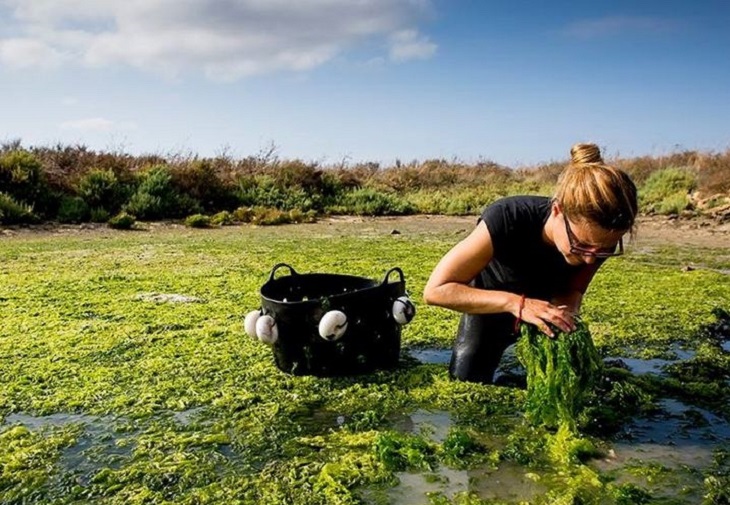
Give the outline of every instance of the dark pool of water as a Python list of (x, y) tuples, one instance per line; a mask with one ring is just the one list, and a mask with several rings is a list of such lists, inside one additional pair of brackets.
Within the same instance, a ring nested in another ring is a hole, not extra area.
[(412, 348), (407, 350), (407, 352), (411, 357), (424, 364), (442, 364), (449, 365), (452, 353), (452, 349), (426, 348)]
[(696, 354), (694, 351), (686, 350), (676, 346), (672, 346), (669, 352), (675, 356), (671, 359), (664, 359), (658, 358), (644, 359), (628, 357), (612, 357), (606, 358), (606, 361), (616, 362), (617, 361), (621, 362), (633, 373), (637, 375), (651, 374), (660, 375), (664, 375), (666, 366), (682, 361), (692, 359)]
[(689, 405), (675, 399), (662, 399), (659, 403), (659, 412), (653, 415), (632, 420), (616, 436), (617, 441), (631, 442), (635, 444), (653, 444), (670, 446), (683, 451), (688, 447), (693, 448), (704, 446), (711, 449), (717, 444), (730, 442), (730, 424), (724, 419), (704, 409)]

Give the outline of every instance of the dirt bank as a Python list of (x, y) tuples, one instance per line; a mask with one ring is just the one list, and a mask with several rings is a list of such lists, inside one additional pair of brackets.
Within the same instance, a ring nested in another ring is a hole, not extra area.
[[(469, 232), (477, 222), (474, 216), (451, 216), (417, 215), (416, 216), (378, 217), (337, 216), (323, 219), (314, 224), (296, 225), (286, 225), (290, 232), (292, 226), (302, 233), (344, 235), (350, 234), (363, 235), (402, 234), (453, 234), (455, 241)], [(685, 245), (714, 248), (730, 248), (730, 222), (722, 223), (706, 218), (678, 219), (655, 217), (640, 217), (633, 244), (638, 247), (653, 245)], [(33, 226), (17, 226), (0, 228), (0, 237), (29, 236), (41, 234), (60, 235), (72, 234), (125, 233), (112, 230), (102, 224), (62, 225), (50, 223)], [(178, 229), (191, 231), (178, 223), (141, 223), (138, 228), (150, 232), (160, 232)]]
[[(730, 248), (730, 222), (720, 223), (708, 218), (676, 219), (652, 216), (639, 218), (633, 243), (638, 246), (669, 244), (674, 245), (688, 245), (715, 248)], [(363, 217), (334, 217), (322, 221), (317, 225), (341, 228), (343, 232), (347, 229), (354, 230), (366, 230), (384, 233), (454, 233), (454, 235), (465, 235), (476, 225), (476, 217), (432, 216), (420, 215), (416, 216), (367, 218)]]

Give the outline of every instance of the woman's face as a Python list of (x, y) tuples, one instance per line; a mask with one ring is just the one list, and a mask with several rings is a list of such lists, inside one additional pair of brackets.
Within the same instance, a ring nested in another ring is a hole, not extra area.
[(607, 230), (595, 224), (585, 220), (570, 220), (563, 212), (559, 212), (558, 220), (562, 220), (564, 226), (559, 228), (555, 242), (557, 247), (565, 258), (567, 263), (571, 265), (591, 264), (602, 258), (618, 255), (623, 252), (623, 245), (622, 238), (626, 231)]

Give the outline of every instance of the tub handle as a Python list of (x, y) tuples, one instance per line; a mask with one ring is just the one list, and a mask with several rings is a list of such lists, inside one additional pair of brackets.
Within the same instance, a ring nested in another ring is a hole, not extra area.
[(382, 281), (382, 285), (388, 284), (391, 273), (396, 272), (399, 274), (400, 278), (400, 282), (404, 282), (404, 275), (402, 270), (398, 267), (394, 267), (389, 270), (386, 274), (384, 280)]
[(269, 282), (273, 281), (276, 271), (281, 267), (285, 267), (289, 269), (290, 273), (290, 275), (298, 275), (298, 273), (289, 265), (285, 263), (279, 263), (273, 267), (269, 278)]

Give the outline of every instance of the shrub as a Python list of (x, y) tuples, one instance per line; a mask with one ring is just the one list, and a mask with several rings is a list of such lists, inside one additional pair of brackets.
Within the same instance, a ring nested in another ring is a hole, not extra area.
[(100, 170), (96, 169), (89, 172), (82, 177), (78, 184), (78, 193), (91, 208), (103, 209), (112, 212), (118, 211), (126, 197), (124, 188), (113, 171), (109, 170)]
[(329, 209), (330, 212), (338, 214), (373, 215), (401, 215), (413, 213), (415, 209), (410, 203), (395, 194), (378, 191), (372, 188), (362, 188), (344, 194), (335, 205)]
[(267, 207), (258, 206), (256, 207), (242, 207), (235, 210), (232, 217), (238, 222), (249, 223), (265, 226), (295, 223), (310, 223), (316, 221), (316, 212), (312, 210), (308, 211), (302, 211), (298, 209), (293, 209), (288, 211)]
[(649, 176), (639, 191), (639, 197), (642, 210), (649, 212), (660, 212), (660, 209), (673, 208), (683, 200), (688, 203), (687, 195), (696, 188), (697, 177), (695, 173), (689, 169), (683, 168), (670, 167), (665, 169), (654, 172)]
[(250, 222), (254, 224), (265, 226), (278, 225), (291, 223), (291, 217), (288, 211), (284, 211), (274, 208), (258, 207), (253, 209), (255, 210)]
[(664, 198), (653, 206), (653, 211), (658, 214), (667, 215), (675, 215), (679, 214), (683, 211), (692, 209), (692, 204), (690, 200), (689, 195), (681, 193), (675, 193)]
[(13, 197), (4, 193), (0, 192), (0, 223), (5, 224), (10, 224), (31, 223), (37, 221), (37, 218), (34, 214), (30, 205), (18, 203)]
[(239, 222), (246, 223), (250, 223), (255, 213), (253, 207), (240, 207), (235, 210), (232, 214), (234, 221)]
[(444, 190), (421, 190), (405, 194), (404, 198), (418, 213), (452, 215), (475, 215), (480, 214), (484, 207), (508, 193), (499, 193), (506, 188), (493, 188), (488, 186), (473, 188), (466, 188), (458, 186)]
[(238, 178), (238, 189), (236, 194), (240, 204), (244, 206), (258, 206), (288, 210), (297, 208), (305, 211), (322, 208), (322, 195), (307, 191), (303, 187), (291, 186), (283, 186), (270, 175), (256, 175)]
[(32, 205), (36, 202), (43, 191), (45, 185), (41, 162), (31, 153), (24, 150), (13, 150), (0, 155), (0, 185), (6, 193), (15, 199)]
[(90, 211), (90, 221), (96, 223), (103, 223), (108, 222), (111, 216), (109, 212), (103, 208), (92, 208)]
[(122, 212), (108, 220), (108, 226), (114, 229), (119, 229), (128, 230), (132, 228), (136, 221), (135, 217), (125, 212)]
[(297, 209), (293, 209), (288, 212), (291, 223), (313, 223), (317, 221), (317, 215), (314, 210), (304, 211)]
[(195, 214), (188, 216), (185, 220), (185, 226), (193, 228), (205, 228), (210, 227), (211, 221), (210, 217), (202, 214)]
[(230, 225), (234, 224), (234, 217), (232, 213), (227, 211), (222, 211), (210, 217), (210, 222), (212, 225), (221, 226)]
[(154, 166), (141, 176), (141, 181), (136, 191), (122, 209), (142, 219), (152, 220), (166, 218), (175, 218), (188, 214), (201, 212), (200, 205), (188, 195), (180, 194), (173, 186), (171, 182), (172, 178), (166, 166)]
[(698, 164), (698, 189), (707, 194), (727, 193), (730, 192), (730, 149), (723, 153), (706, 155), (699, 157)]
[(291, 216), (288, 211), (266, 207), (255, 207), (253, 216), (251, 218), (251, 223), (263, 226), (274, 226), (280, 224), (287, 224), (291, 223)]
[(88, 221), (90, 217), (90, 210), (83, 198), (66, 196), (62, 198), (57, 217), (58, 221), (62, 223), (79, 223)]
[(189, 196), (201, 204), (203, 209), (210, 211), (222, 208), (233, 208), (236, 204), (237, 200), (232, 187), (227, 187), (218, 175), (213, 160), (195, 160), (175, 168), (171, 171), (172, 183), (179, 192)]

